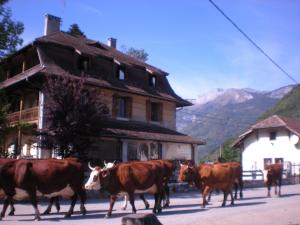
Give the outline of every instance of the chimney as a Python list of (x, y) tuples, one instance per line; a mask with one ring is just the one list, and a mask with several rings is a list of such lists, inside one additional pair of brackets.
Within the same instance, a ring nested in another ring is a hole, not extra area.
[(109, 39), (108, 37), (107, 45), (112, 48), (116, 49), (117, 45), (117, 39), (115, 38), (110, 37)]
[(45, 17), (44, 31), (44, 35), (48, 35), (54, 32), (59, 32), (60, 30), (60, 28), (61, 18), (48, 14), (46, 14)]

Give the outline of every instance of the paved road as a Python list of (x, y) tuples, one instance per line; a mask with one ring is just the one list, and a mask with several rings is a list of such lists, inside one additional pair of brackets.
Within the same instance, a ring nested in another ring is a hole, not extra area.
[[(264, 225), (268, 224), (277, 225), (300, 225), (300, 185), (282, 186), (282, 198), (276, 197), (266, 198), (266, 188), (248, 189), (244, 192), (244, 199), (235, 201), (235, 206), (228, 206), (224, 208), (220, 207), (222, 199), (222, 195), (213, 196), (211, 204), (207, 208), (203, 209), (199, 206), (200, 200), (200, 195), (196, 192), (190, 192), (174, 194), (171, 197), (171, 207), (165, 210), (158, 217), (162, 224), (167, 225), (218, 225)], [(68, 219), (63, 219), (63, 213), (57, 213), (47, 216), (42, 216), (42, 221), (33, 223), (47, 225), (59, 222), (60, 224), (73, 225), (93, 224), (110, 225), (117, 225), (121, 224), (121, 217), (130, 214), (131, 210), (130, 205), (126, 211), (121, 210), (121, 200), (116, 203), (112, 218), (108, 219), (103, 219), (108, 207), (108, 200), (88, 200), (86, 207), (88, 211), (87, 215), (83, 216), (79, 214), (79, 206), (76, 205), (75, 210), (76, 212), (74, 216)], [(7, 225), (15, 225), (29, 224), (33, 219), (33, 209), (31, 205), (27, 204), (16, 204), (16, 216), (6, 216), (1, 223)], [(139, 213), (150, 213), (152, 210), (145, 210), (141, 200), (136, 200), (136, 206)], [(67, 202), (62, 202), (62, 212), (67, 211), (68, 206)], [(41, 213), (46, 208), (46, 204), (41, 204), (40, 209)], [(150, 200), (150, 204), (153, 205), (153, 200)]]

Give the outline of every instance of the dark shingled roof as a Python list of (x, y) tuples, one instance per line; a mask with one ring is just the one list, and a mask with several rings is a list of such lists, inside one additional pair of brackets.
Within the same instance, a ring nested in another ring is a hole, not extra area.
[(183, 143), (202, 145), (206, 143), (201, 140), (197, 139), (170, 129), (154, 124), (137, 121), (127, 121), (119, 120), (110, 119), (103, 121), (104, 133), (100, 136), (119, 138), (135, 139), (146, 140), (160, 141), (164, 142)]
[(192, 105), (190, 102), (183, 99), (174, 92), (169, 83), (166, 77), (168, 74), (160, 69), (136, 59), (102, 43), (79, 36), (73, 36), (64, 32), (55, 32), (49, 35), (37, 38), (30, 44), (22, 48), (20, 51), (24, 51), (31, 46), (40, 46), (42, 51), (40, 53), (43, 59), (47, 59), (44, 63), (42, 69), (35, 66), (35, 70), (30, 69), (21, 74), (11, 78), (8, 80), (1, 83), (0, 88), (4, 88), (18, 82), (42, 73), (61, 75), (72, 73), (69, 69), (63, 68), (48, 57), (46, 52), (44, 54), (42, 46), (49, 50), (53, 44), (54, 45), (78, 52), (83, 55), (87, 55), (91, 57), (103, 57), (112, 61), (116, 61), (123, 65), (133, 68), (138, 68), (145, 71), (149, 71), (154, 74), (159, 75), (162, 86), (159, 88), (152, 88), (146, 85), (142, 85), (142, 79), (146, 79), (139, 76), (130, 81), (123, 82), (103, 76), (100, 76), (96, 78), (89, 78), (89, 83), (97, 86), (110, 88), (131, 93), (144, 95), (157, 98), (176, 102), (176, 107), (188, 106)]
[(298, 120), (276, 115), (267, 118), (253, 125), (249, 130), (242, 134), (232, 143), (232, 147), (236, 147), (240, 145), (244, 140), (256, 130), (260, 129), (277, 128), (285, 128), (300, 137), (300, 121)]

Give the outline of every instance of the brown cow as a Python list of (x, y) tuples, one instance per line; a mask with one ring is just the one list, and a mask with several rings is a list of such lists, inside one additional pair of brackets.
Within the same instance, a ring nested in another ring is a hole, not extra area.
[[(175, 166), (172, 160), (149, 160), (147, 161), (143, 161), (146, 162), (153, 163), (160, 167), (162, 167), (161, 168), (163, 172), (163, 176), (164, 184), (163, 182), (164, 187), (163, 192), (162, 199), (164, 202), (163, 208), (169, 207), (170, 203), (170, 198), (169, 194), (170, 194), (168, 185), (170, 178), (172, 175), (175, 169)], [(149, 204), (146, 199), (145, 200), (144, 194), (140, 194), (139, 196), (143, 201), (147, 209), (149, 208)], [(124, 197), (124, 202), (122, 208), (124, 211), (127, 207), (128, 197), (126, 194)], [(106, 166), (104, 167), (112, 167), (113, 164), (109, 163), (104, 165)]]
[(81, 200), (81, 211), (84, 215), (86, 211), (84, 206), (85, 198), (86, 200), (85, 192), (82, 187), (84, 176), (84, 172), (82, 164), (75, 160), (66, 160), (42, 159), (40, 160), (20, 160), (6, 163), (0, 170), (0, 185), (3, 189), (7, 197), (4, 203), (3, 209), (1, 213), (1, 218), (4, 217), (6, 209), (10, 201), (14, 199), (19, 200), (29, 198), (35, 210), (35, 220), (40, 220), (40, 214), (37, 205), (37, 196), (53, 197), (60, 196), (68, 198), (71, 198), (72, 202), (69, 210), (65, 216), (68, 217), (72, 214), (78, 195)]
[(145, 161), (133, 161), (135, 162), (124, 163), (120, 163), (111, 168), (105, 170), (101, 170), (101, 168), (97, 167), (91, 172), (90, 177), (88, 181), (85, 186), (86, 189), (103, 189), (107, 190), (110, 194), (110, 206), (106, 218), (111, 216), (113, 207), (119, 193), (125, 192), (128, 194), (133, 213), (136, 213), (136, 209), (134, 203), (134, 193), (143, 193), (147, 192), (153, 194), (155, 198), (155, 204), (153, 210), (154, 213), (161, 212), (161, 198), (163, 191), (163, 186), (164, 180), (162, 168), (154, 163), (149, 162)]
[(274, 164), (272, 164), (267, 166), (267, 179), (266, 183), (268, 191), (267, 197), (271, 197), (270, 191), (271, 189), (272, 184), (274, 184), (275, 188), (275, 196), (277, 193), (277, 185), (279, 188), (278, 196), (281, 196), (281, 188), (282, 178), (283, 168), (282, 164), (278, 163)]
[(225, 206), (228, 194), (232, 195), (231, 196), (231, 204), (234, 205), (234, 199), (232, 193), (232, 188), (234, 183), (233, 168), (229, 165), (220, 163), (216, 164), (203, 164), (197, 167), (195, 166), (181, 165), (178, 180), (180, 182), (190, 182), (188, 183), (194, 182), (197, 188), (201, 190), (203, 197), (203, 208), (207, 204), (206, 197), (209, 193), (215, 189), (222, 190), (224, 195), (222, 206)]

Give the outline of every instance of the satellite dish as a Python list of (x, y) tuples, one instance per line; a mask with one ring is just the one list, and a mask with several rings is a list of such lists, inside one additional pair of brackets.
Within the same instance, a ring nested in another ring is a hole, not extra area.
[(291, 141), (294, 145), (298, 143), (299, 139), (299, 136), (295, 135), (292, 135), (291, 137)]

